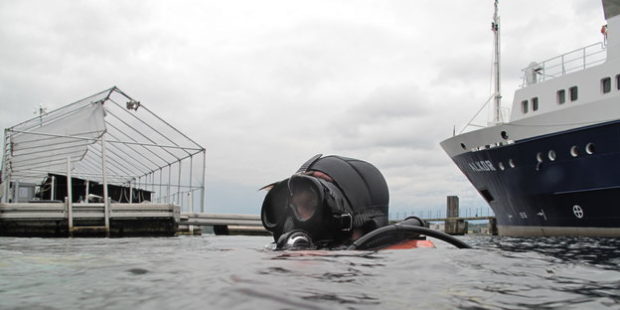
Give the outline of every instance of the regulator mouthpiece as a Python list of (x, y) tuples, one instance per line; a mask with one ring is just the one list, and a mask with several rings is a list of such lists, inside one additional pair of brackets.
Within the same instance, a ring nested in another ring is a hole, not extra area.
[(315, 247), (309, 234), (302, 231), (296, 230), (282, 235), (278, 240), (276, 246), (276, 250), (303, 250), (314, 249)]

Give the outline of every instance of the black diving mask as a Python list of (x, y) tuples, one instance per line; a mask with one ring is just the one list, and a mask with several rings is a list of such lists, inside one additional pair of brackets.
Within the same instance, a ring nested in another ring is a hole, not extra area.
[(290, 195), (289, 202), (289, 207), (292, 211), (297, 221), (304, 222), (312, 220), (315, 216), (319, 216), (320, 210), (323, 206), (324, 194), (319, 181), (313, 178), (302, 176), (292, 176), (288, 182), (288, 187)]
[(277, 183), (267, 196), (262, 206), (261, 218), (265, 227), (272, 232), (278, 249), (295, 249), (325, 247), (348, 238), (353, 225), (353, 218), (350, 207), (346, 198), (340, 189), (332, 182), (314, 176), (310, 174), (296, 174), (290, 178)]

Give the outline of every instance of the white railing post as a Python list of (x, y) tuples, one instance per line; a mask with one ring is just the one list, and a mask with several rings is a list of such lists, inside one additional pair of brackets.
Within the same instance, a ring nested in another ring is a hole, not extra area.
[(51, 177), (51, 187), (50, 200), (52, 200), (52, 201), (56, 199), (55, 194), (55, 177), (53, 174)]
[(89, 193), (89, 181), (90, 180), (86, 179), (85, 186), (85, 202), (88, 203), (89, 203), (89, 197), (88, 199)]
[(133, 183), (130, 179), (129, 186), (129, 203), (133, 203)]
[(161, 167), (159, 170), (159, 185), (158, 198), (157, 202), (160, 203), (162, 202), (163, 195), (162, 184), (162, 177), (163, 171)]
[(167, 191), (166, 200), (168, 204), (172, 203), (171, 198), (171, 188), (170, 190), (171, 184), (171, 166), (169, 163), (168, 168), (168, 178)]
[(203, 158), (202, 175), (202, 179), (201, 198), (201, 205), (200, 212), (204, 213), (205, 211), (205, 191), (206, 183), (205, 185), (206, 175), (206, 150), (203, 149)]
[(66, 175), (67, 183), (67, 193), (66, 202), (68, 214), (68, 221), (69, 233), (71, 233), (73, 229), (72, 198), (72, 186), (71, 165), (71, 157), (67, 157), (67, 171)]
[(110, 223), (109, 218), (109, 209), (110, 205), (108, 197), (108, 185), (107, 181), (106, 162), (106, 153), (105, 142), (102, 135), (102, 137), (100, 140), (102, 152), (101, 156), (102, 162), (102, 170), (103, 190), (104, 212), (104, 222), (106, 230), (109, 234)]
[(107, 236), (109, 236), (110, 230), (110, 198), (106, 198), (105, 200), (104, 207), (104, 218), (105, 228)]
[(190, 207), (190, 212), (193, 212), (194, 210), (192, 195), (192, 180), (193, 160), (193, 156), (194, 155), (190, 156), (189, 179), (189, 186), (188, 199), (188, 203)]
[(178, 181), (177, 186), (178, 184), (177, 191), (177, 203), (180, 207), (182, 206), (181, 197), (181, 181), (182, 167), (180, 159), (178, 162), (179, 168), (178, 177)]
[(13, 202), (19, 202), (19, 193), (20, 183), (17, 179), (13, 184), (14, 184), (13, 193)]
[(11, 146), (11, 138), (9, 129), (4, 129), (4, 143), (3, 158), (2, 175), (2, 179), (4, 187), (4, 191), (2, 197), (2, 202), (5, 203), (9, 202), (9, 198), (11, 174), (9, 170), (9, 160), (11, 152), (10, 150)]
[(582, 51), (583, 57), (583, 68), (581, 69), (586, 69), (586, 61), (587, 63), (586, 59), (587, 55), (586, 54), (586, 48), (584, 47)]

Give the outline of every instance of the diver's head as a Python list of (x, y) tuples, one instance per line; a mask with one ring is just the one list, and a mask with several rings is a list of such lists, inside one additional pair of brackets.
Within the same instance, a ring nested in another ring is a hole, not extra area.
[(271, 185), (262, 205), (261, 217), (264, 227), (273, 234), (277, 249), (298, 249), (331, 248), (349, 244), (357, 236), (387, 224), (389, 195), (387, 185), (381, 173), (372, 165), (364, 161), (337, 156), (329, 156), (323, 157), (319, 154), (308, 161), (291, 177)]

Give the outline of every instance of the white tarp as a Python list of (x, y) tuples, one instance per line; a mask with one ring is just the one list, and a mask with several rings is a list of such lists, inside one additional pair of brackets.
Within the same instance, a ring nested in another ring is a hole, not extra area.
[(104, 113), (103, 106), (99, 101), (85, 105), (67, 114), (58, 116), (51, 120), (42, 117), (39, 125), (24, 131), (17, 130), (10, 136), (11, 154), (9, 164), (12, 174), (24, 174), (31, 178), (44, 178), (49, 171), (59, 170), (66, 166), (67, 158), (70, 157), (74, 161), (80, 160), (86, 154), (88, 145), (95, 143), (105, 130)]

